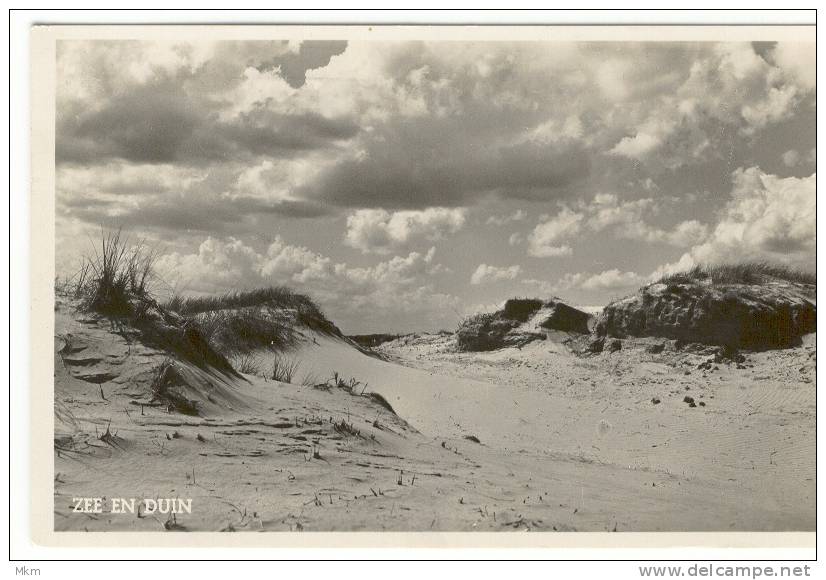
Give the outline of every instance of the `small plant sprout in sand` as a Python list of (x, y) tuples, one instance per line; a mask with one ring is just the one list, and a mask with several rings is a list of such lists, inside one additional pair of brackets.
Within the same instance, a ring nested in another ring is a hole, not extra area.
[(295, 359), (291, 359), (275, 353), (274, 355), (273, 370), (271, 378), (276, 381), (291, 384), (296, 373), (300, 365), (300, 361)]
[[(114, 433), (110, 431), (111, 420), (110, 419), (107, 423), (105, 431), (96, 437), (101, 441), (113, 447), (117, 447), (117, 441), (118, 439), (116, 430)], [(96, 428), (96, 434), (97, 432), (97, 426)]]
[(305, 461), (311, 461), (312, 459), (323, 460), (325, 459), (321, 456), (319, 447), (315, 444), (313, 444), (310, 455), (305, 457)]
[(352, 423), (344, 419), (341, 420), (341, 421), (333, 423), (334, 430), (339, 433), (347, 436), (351, 436), (360, 437), (360, 430), (356, 429)]
[(326, 390), (333, 388), (341, 389), (351, 395), (356, 396), (363, 396), (368, 386), (368, 383), (364, 383), (352, 377), (348, 379), (346, 379), (336, 371), (334, 371), (332, 377), (325, 382), (312, 385), (316, 388)]

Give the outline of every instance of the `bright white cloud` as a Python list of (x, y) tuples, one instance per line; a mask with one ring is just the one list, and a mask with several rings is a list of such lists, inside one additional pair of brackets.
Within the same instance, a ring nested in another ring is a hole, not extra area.
[(649, 281), (654, 282), (665, 276), (680, 272), (683, 272), (691, 269), (696, 263), (689, 253), (684, 253), (678, 261), (664, 264), (655, 269), (649, 277)]
[(733, 176), (732, 200), (728, 203), (708, 242), (692, 249), (692, 254), (698, 262), (737, 261), (747, 259), (773, 259), (813, 267), (816, 238), (816, 174), (803, 178), (782, 178), (762, 172), (759, 168), (753, 167), (746, 169), (738, 169)]
[(278, 237), (262, 253), (234, 238), (220, 239), (209, 237), (199, 245), (195, 253), (171, 253), (160, 257), (157, 266), (159, 273), (168, 281), (193, 292), (215, 293), (228, 290), (285, 284), (315, 297), (334, 314), (334, 321), (343, 318), (358, 319), (361, 323), (373, 322), (378, 325), (391, 318), (415, 328), (424, 324), (437, 325), (443, 322), (444, 312), (458, 307), (459, 301), (455, 296), (436, 291), (433, 285), (433, 277), (444, 269), (435, 262), (435, 247), (424, 253), (412, 252), (405, 256), (396, 256), (369, 267), (350, 267), (344, 263), (335, 263), (329, 258), (303, 247), (291, 245)]
[(597, 274), (592, 275), (583, 280), (578, 286), (586, 290), (616, 290), (629, 288), (639, 286), (645, 282), (645, 278), (634, 272), (623, 272), (617, 269), (610, 269)]
[(347, 218), (347, 229), (344, 243), (365, 253), (387, 254), (393, 251), (418, 241), (435, 241), (460, 230), (465, 223), (465, 210), (461, 208), (441, 208), (435, 207), (420, 211), (404, 211), (390, 212), (379, 209), (358, 210)]
[(811, 90), (815, 88), (816, 78), (816, 55), (814, 43), (798, 42), (779, 42), (774, 49), (773, 57), (778, 66), (796, 79), (799, 84), (806, 90)]
[(512, 280), (519, 276), (521, 272), (521, 266), (517, 265), (506, 267), (498, 267), (485, 264), (480, 264), (471, 276), (471, 285), (477, 285), (506, 280)]
[[(512, 265), (513, 246), (524, 244), (530, 256), (548, 257), (603, 252), (614, 256), (639, 250), (631, 240), (686, 248), (686, 260), (755, 256), (805, 263), (813, 253), (812, 206), (795, 194), (808, 180), (752, 179), (735, 197), (707, 195), (703, 215), (719, 215), (713, 223), (684, 211), (700, 204), (672, 205), (666, 195), (686, 190), (726, 191), (719, 160), (779, 158), (798, 175), (814, 164), (814, 45), (782, 42), (772, 49), (744, 43), (351, 42), (319, 49), (327, 55), (316, 63), (297, 42), (128, 42), (66, 41), (58, 49), (57, 144), (58, 252), (61, 260), (85, 232), (128, 225), (134, 235), (177, 248), (198, 236), (201, 246), (161, 260), (203, 291), (221, 291), (241, 285), (287, 283), (330, 301), (332, 316), (357, 320), (383, 312), (398, 323), (397, 311), (448, 314), (455, 297), (436, 288), (466, 285), (467, 276), (441, 277), (431, 245), (464, 229), (473, 206), (507, 208), (472, 225), (513, 226), (487, 239), (461, 234), (450, 240), (462, 245), (442, 255), (456, 271), (484, 261)], [(552, 282), (555, 287), (579, 288), (632, 279), (628, 272), (567, 274)], [(319, 232), (302, 247), (280, 239), (251, 243), (266, 231), (288, 236), (305, 225)], [(359, 269), (345, 263), (348, 246), (383, 260)], [(565, 206), (559, 215), (528, 224), (535, 212)], [(658, 248), (646, 249), (639, 256), (647, 271)], [(330, 226), (346, 219), (346, 231)]]
[(582, 281), (584, 277), (582, 273), (567, 273), (560, 278), (551, 280), (530, 278), (521, 280), (523, 284), (530, 286), (543, 295), (550, 296), (569, 290), (578, 286)]
[(687, 269), (696, 264), (713, 263), (736, 263), (746, 261), (769, 261), (802, 268), (811, 271), (815, 268), (816, 234), (816, 174), (803, 178), (790, 177), (784, 178), (765, 173), (756, 167), (734, 171), (731, 199), (722, 211), (718, 222), (706, 241), (693, 247), (681, 257), (677, 263), (661, 266), (654, 275)]
[(584, 216), (580, 213), (574, 212), (567, 208), (563, 208), (557, 215), (546, 220), (537, 225), (528, 237), (528, 255), (536, 257), (554, 257), (572, 254), (572, 248), (568, 245), (561, 245), (557, 242), (579, 233)]
[(267, 250), (266, 255), (258, 264), (261, 277), (265, 279), (288, 279), (295, 283), (304, 284), (313, 281), (324, 281), (329, 279), (334, 271), (330, 259), (314, 252), (304, 247), (299, 247), (286, 244), (278, 235)]
[(611, 153), (635, 159), (641, 159), (654, 150), (661, 144), (663, 136), (646, 132), (641, 130), (632, 137), (625, 137), (610, 150)]
[(213, 292), (231, 288), (238, 284), (248, 284), (255, 285), (260, 278), (260, 266), (263, 260), (263, 256), (237, 238), (230, 237), (224, 240), (208, 237), (199, 246), (196, 254), (182, 254), (175, 252), (162, 255), (158, 260), (156, 267), (161, 276), (176, 287), (181, 283), (195, 291)]
[(651, 97), (648, 101), (625, 115), (629, 121), (625, 136), (619, 138), (609, 150), (609, 154), (651, 164), (673, 168), (703, 159), (719, 137), (710, 127), (731, 126), (744, 135), (752, 135), (768, 126), (791, 116), (804, 96), (814, 88), (814, 48), (812, 44), (780, 44), (774, 51), (775, 66), (757, 54), (749, 43), (726, 43), (716, 45), (707, 53), (700, 55), (694, 60), (686, 77), (674, 82), (669, 89)]
[(643, 220), (643, 214), (656, 206), (654, 200), (649, 198), (631, 201), (620, 201), (617, 195), (601, 193), (595, 196), (590, 204), (585, 207), (585, 211), (589, 214), (588, 225), (591, 229), (598, 231), (613, 226), (622, 226), (626, 228), (640, 224)]
[(708, 229), (706, 225), (701, 223), (696, 220), (687, 220), (676, 225), (674, 229), (669, 231), (658, 229), (654, 230), (657, 237), (672, 245), (680, 247), (687, 247), (701, 242), (708, 236)]
[(752, 104), (744, 105), (741, 111), (743, 117), (750, 125), (748, 132), (752, 131), (756, 128), (761, 128), (770, 123), (778, 121), (791, 115), (793, 107), (798, 102), (798, 89), (794, 86), (785, 86), (781, 87), (771, 87), (765, 99)]

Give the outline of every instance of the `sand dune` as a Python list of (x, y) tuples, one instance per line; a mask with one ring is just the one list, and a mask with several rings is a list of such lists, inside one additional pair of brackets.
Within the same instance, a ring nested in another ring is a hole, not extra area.
[[(64, 530), (535, 530), (539, 531), (716, 530), (814, 530), (814, 342), (808, 339), (801, 348), (749, 355), (746, 370), (723, 364), (709, 371), (696, 369), (703, 356), (681, 352), (646, 353), (646, 340), (624, 341), (622, 351), (581, 358), (571, 353), (559, 334), (523, 347), (484, 353), (454, 353), (446, 335), (409, 336), (383, 345), (370, 357), (345, 339), (308, 331), (288, 355), (300, 363), (294, 382), (322, 383), (334, 373), (360, 381), (353, 394), (343, 389), (281, 383), (259, 376), (234, 377), (175, 360), (191, 398), (198, 400), (199, 415), (190, 417), (152, 402), (151, 384), (168, 354), (146, 346), (105, 319), (81, 315), (68, 304), (58, 304), (56, 345), (55, 527)], [(192, 514), (85, 514), (72, 511), (72, 498), (86, 496), (193, 499)], [(379, 392), (396, 412), (392, 414), (368, 395)], [(258, 355), (265, 375), (273, 353), (261, 350)], [(690, 408), (682, 399), (688, 394), (706, 405)]]

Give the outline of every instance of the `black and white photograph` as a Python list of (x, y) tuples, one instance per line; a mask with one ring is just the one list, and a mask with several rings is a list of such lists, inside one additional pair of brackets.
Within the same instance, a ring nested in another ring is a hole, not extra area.
[(603, 30), (604, 39), (567, 30), (445, 31), (383, 27), (317, 31), (310, 27), (282, 27), (250, 35), (165, 34), (150, 26), (145, 33), (55, 34), (53, 68), (53, 185), (46, 193), (54, 209), (53, 303), (43, 309), (53, 323), (53, 384), (38, 386), (53, 415), (52, 455), (37, 458), (51, 474), (52, 505), (45, 510), (53, 532), (179, 533), (420, 532), (575, 533), (674, 532), (814, 532), (816, 528), (816, 59), (814, 26), (722, 31), (688, 41), (678, 33)]

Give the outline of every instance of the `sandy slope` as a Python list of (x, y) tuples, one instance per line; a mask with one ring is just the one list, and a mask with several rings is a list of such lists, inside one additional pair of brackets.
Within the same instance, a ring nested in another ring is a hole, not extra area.
[[(395, 341), (381, 348), (388, 361), (364, 355), (342, 340), (312, 334), (292, 355), (301, 362), (298, 378), (308, 373), (323, 381), (334, 372), (368, 383), (365, 393), (379, 392), (393, 405), (398, 418), (364, 395), (268, 381), (260, 377), (231, 378), (178, 363), (193, 383), (193, 395), (203, 401), (201, 417), (190, 417), (149, 405), (149, 383), (166, 354), (145, 347), (104, 320), (85, 319), (65, 304), (58, 307), (55, 363), (56, 429), (55, 527), (59, 530), (558, 530), (814, 530), (814, 342), (798, 349), (750, 355), (747, 369), (696, 370), (699, 356), (670, 352), (652, 355), (630, 340), (619, 353), (577, 359), (556, 339), (485, 354), (451, 354), (447, 337), (431, 336)], [(72, 512), (72, 497), (193, 498), (192, 514), (88, 514)], [(691, 409), (682, 400), (686, 393), (708, 404)], [(113, 436), (100, 438), (108, 426)]]

